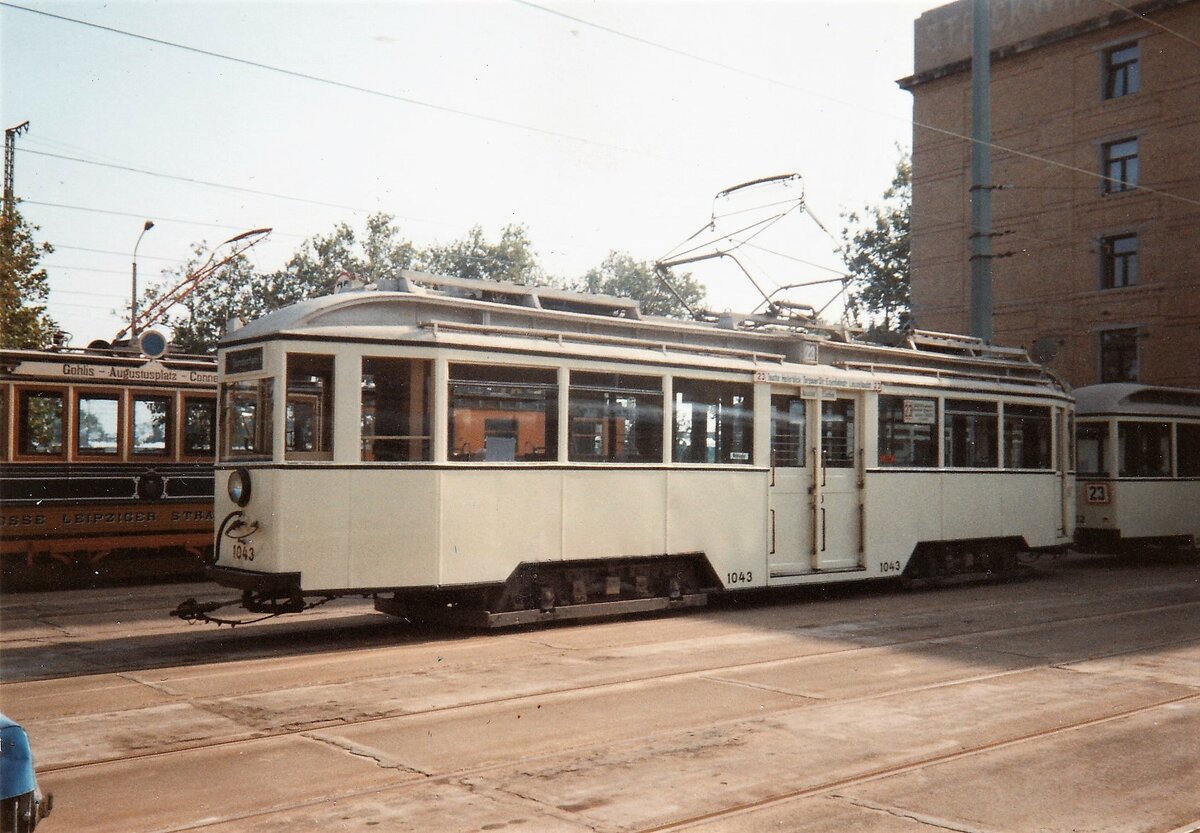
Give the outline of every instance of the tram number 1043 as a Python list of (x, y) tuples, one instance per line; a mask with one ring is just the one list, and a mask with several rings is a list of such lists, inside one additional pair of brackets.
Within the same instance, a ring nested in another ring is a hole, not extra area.
[(902, 571), (902, 562), (898, 560), (889, 561), (879, 562), (879, 569), (881, 573), (898, 573)]
[(742, 572), (731, 572), (727, 574), (727, 584), (729, 585), (750, 583), (753, 582), (753, 573), (750, 571), (744, 571)]
[(233, 554), (236, 559), (247, 561), (253, 561), (255, 557), (255, 551), (253, 546), (240, 542), (236, 542), (233, 546)]

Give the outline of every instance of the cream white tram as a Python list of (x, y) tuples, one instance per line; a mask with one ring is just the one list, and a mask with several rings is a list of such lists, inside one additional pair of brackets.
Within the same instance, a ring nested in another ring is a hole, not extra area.
[(438, 613), (493, 625), (703, 603), (708, 592), (896, 577), (922, 578), (961, 573), (1000, 575), (1016, 567), (1017, 551), (1065, 547), (1073, 534), (1074, 500), (1069, 458), (1072, 399), (1059, 383), (1021, 353), (948, 336), (917, 335), (902, 349), (856, 343), (799, 322), (733, 315), (704, 323), (645, 317), (625, 299), (405, 273), (386, 291), (356, 291), (310, 300), (258, 320), (227, 336), (218, 355), (221, 399), (214, 580), (243, 591), (242, 605), (258, 613), (300, 609), (307, 597), (372, 593), (380, 610), (415, 617)]
[(1114, 553), (1147, 545), (1193, 547), (1200, 536), (1200, 390), (1160, 387), (1114, 382), (1077, 389), (1078, 507), (1077, 545), (1081, 550)]

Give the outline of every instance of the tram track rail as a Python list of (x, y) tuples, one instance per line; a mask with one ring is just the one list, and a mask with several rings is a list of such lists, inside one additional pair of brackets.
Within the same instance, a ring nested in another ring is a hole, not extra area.
[[(765, 669), (791, 663), (817, 661), (856, 653), (955, 643), (973, 637), (990, 637), (1030, 631), (1047, 626), (1102, 621), (1200, 606), (1196, 601), (1077, 616), (1059, 617), (1008, 627), (971, 630), (933, 638), (919, 638), (852, 646), (795, 657), (780, 657), (668, 672), (618, 680), (606, 680), (488, 699), (478, 699), (413, 711), (400, 711), (351, 720), (335, 719), (200, 743), (138, 753), (42, 766), (38, 770), (49, 774), (66, 773), (120, 762), (139, 761), (289, 737), (310, 737), (315, 733), (330, 730), (355, 728), (395, 720), (415, 720), (483, 708), (521, 703), (693, 679), (703, 679), (766, 690), (775, 690), (768, 686), (722, 679), (722, 674)], [(1139, 645), (1135, 648), (1099, 653), (1073, 659), (1036, 663), (1037, 657), (996, 648), (987, 649), (997, 653), (1026, 658), (1034, 662), (1027, 666), (845, 698), (814, 700), (797, 694), (797, 708), (818, 708), (828, 705), (865, 702), (899, 694), (933, 689), (1025, 673), (1037, 667), (1062, 668), (1078, 662), (1099, 660), (1200, 642), (1200, 635)], [(124, 679), (169, 695), (176, 695), (169, 686), (147, 682), (122, 673)], [(223, 717), (228, 715), (206, 706), (223, 698), (206, 697), (188, 701), (195, 707)], [(737, 724), (746, 718), (732, 718), (709, 725)]]

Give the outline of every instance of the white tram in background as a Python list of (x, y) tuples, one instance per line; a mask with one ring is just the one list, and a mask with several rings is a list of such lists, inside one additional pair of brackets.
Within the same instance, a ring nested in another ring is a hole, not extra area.
[(1140, 546), (1192, 547), (1200, 537), (1200, 390), (1159, 387), (1113, 382), (1077, 389), (1078, 498), (1077, 548), (1086, 551), (1116, 553)]
[(1071, 542), (1075, 515), (1069, 431), (1074, 403), (1061, 384), (1022, 353), (955, 337), (918, 333), (904, 349), (856, 343), (805, 320), (730, 315), (705, 323), (645, 317), (626, 299), (406, 273), (382, 287), (308, 300), (229, 333), (219, 353), (220, 395), (216, 560), (209, 576), (243, 592), (242, 605), (256, 613), (298, 610), (307, 598), (372, 593), (378, 609), (400, 615), (497, 624), (701, 604), (710, 592), (900, 577), (919, 579), (961, 574), (1004, 575), (1016, 569), (1019, 550), (1061, 549)]

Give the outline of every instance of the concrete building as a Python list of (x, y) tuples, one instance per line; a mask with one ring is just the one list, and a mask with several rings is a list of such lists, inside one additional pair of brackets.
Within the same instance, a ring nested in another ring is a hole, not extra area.
[[(1025, 347), (1078, 386), (1104, 381), (1138, 380), (1149, 384), (1200, 386), (1200, 2), (1192, 0), (990, 0), (991, 82), (994, 342)], [(913, 313), (918, 328), (968, 333), (970, 296), (971, 1), (961, 0), (925, 12), (915, 23), (915, 74), (898, 82), (914, 99), (912, 246)]]

